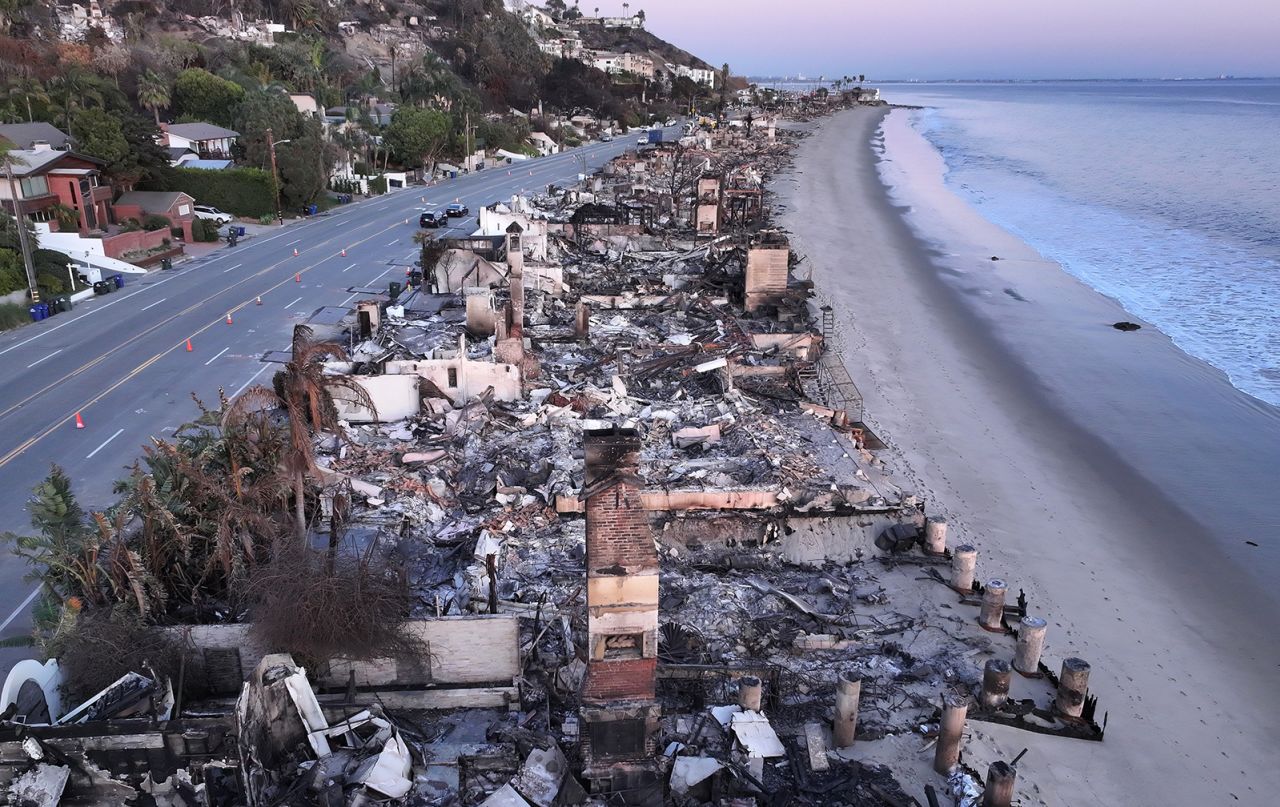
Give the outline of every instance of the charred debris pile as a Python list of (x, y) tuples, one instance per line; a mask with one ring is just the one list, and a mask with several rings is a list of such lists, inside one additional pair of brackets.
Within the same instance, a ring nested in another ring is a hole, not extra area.
[[(967, 718), (1070, 739), (1101, 739), (1083, 660), (1067, 659), (1058, 678), (1041, 661), (1045, 624), (1002, 581), (976, 582), (973, 547), (947, 545), (947, 523), (896, 481), (863, 417), (860, 396), (830, 346), (833, 312), (815, 309), (802, 262), (769, 219), (767, 180), (784, 166), (796, 135), (763, 118), (631, 152), (573, 188), (555, 188), (483, 209), (476, 235), (425, 243), (422, 263), (388, 290), (368, 293), (352, 312), (323, 312), (311, 327), (350, 344), (349, 360), (326, 362), (340, 427), (315, 441), (321, 520), (373, 548), (396, 544), (412, 596), (411, 614), (394, 614), (409, 640), (397, 658), (328, 660), (307, 668), (235, 624), (174, 627), (187, 652), (180, 681), (136, 672), (65, 714), (55, 699), (56, 671), (32, 662), (5, 689), (23, 689), (24, 717), (11, 706), (0, 734), (0, 772), (15, 804), (82, 803), (308, 805), (919, 804), (935, 786), (959, 803), (1009, 804), (1017, 772), (995, 749), (972, 741), (961, 755)], [(182, 696), (198, 678), (203, 698)]]

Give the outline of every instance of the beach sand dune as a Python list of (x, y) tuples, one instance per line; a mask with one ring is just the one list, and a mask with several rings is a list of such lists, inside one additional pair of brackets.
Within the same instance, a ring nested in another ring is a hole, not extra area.
[[(1279, 803), (1280, 669), (1275, 603), (1183, 508), (1121, 460), (1111, 445), (1061, 414), (1039, 366), (993, 335), (991, 323), (975, 310), (1000, 295), (1001, 285), (957, 276), (946, 255), (923, 244), (891, 202), (877, 171), (876, 137), (886, 111), (861, 107), (825, 121), (799, 149), (794, 172), (776, 183), (795, 251), (806, 256), (821, 299), (837, 311), (840, 351), (865, 397), (868, 421), (890, 446), (883, 457), (952, 523), (953, 543), (977, 544), (981, 579), (1000, 577), (1026, 590), (1034, 610), (1050, 622), (1045, 662), (1055, 669), (1068, 656), (1081, 656), (1093, 665), (1091, 689), (1110, 718), (1104, 743), (1071, 741), (975, 724), (985, 738), (1002, 744), (1007, 759), (1026, 746), (1032, 749), (1020, 764), (1019, 794), (1029, 803), (1084, 805), (1270, 805)], [(938, 200), (938, 214), (993, 254), (1037, 268), (1024, 274), (1016, 291), (1030, 306), (1020, 316), (1030, 335), (1038, 318), (1086, 322), (1089, 327), (1131, 317), (956, 199)], [(1187, 462), (1213, 462), (1212, 456), (1187, 456)]]

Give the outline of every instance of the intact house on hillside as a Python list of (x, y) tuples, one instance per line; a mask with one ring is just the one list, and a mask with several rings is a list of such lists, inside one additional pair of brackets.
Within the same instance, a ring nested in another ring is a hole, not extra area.
[(195, 217), (194, 210), (195, 199), (182, 191), (132, 191), (122, 194), (112, 207), (118, 220), (136, 219), (140, 220), (149, 215), (159, 215), (168, 218), (173, 228), (181, 228), (185, 240), (192, 241), (192, 228)]
[(193, 152), (199, 159), (228, 159), (232, 157), (232, 149), (239, 136), (238, 132), (205, 122), (178, 124), (161, 124), (161, 145), (170, 149), (170, 157), (174, 165), (180, 164), (183, 160), (180, 155), (184, 152), (177, 152), (179, 157), (175, 158), (175, 149), (181, 149)]
[[(141, 219), (148, 211), (112, 205), (113, 189), (101, 174), (102, 161), (72, 151), (56, 150), (42, 141), (34, 149), (12, 149), (9, 153), (12, 159), (14, 181), (12, 191), (8, 181), (0, 181), (0, 203), (7, 212), (20, 214), (34, 223), (40, 247), (64, 252), (78, 262), (93, 265), (101, 258), (111, 258), (141, 265), (152, 263), (163, 257), (181, 253), (182, 247), (173, 243), (173, 234), (169, 227), (149, 231), (137, 228), (124, 228), (119, 224), (129, 218)], [(187, 221), (164, 210), (155, 211), (167, 216), (174, 227), (180, 227), (185, 239), (191, 239), (191, 198), (187, 197)], [(74, 212), (74, 227), (61, 222), (58, 214), (65, 209)]]
[(46, 145), (55, 150), (65, 150), (70, 148), (70, 136), (47, 122), (26, 123), (0, 124), (0, 140), (9, 144), (12, 148), (23, 149), (33, 149), (40, 145)]
[(537, 150), (540, 156), (548, 156), (560, 152), (560, 146), (555, 140), (545, 133), (535, 131), (529, 135), (528, 140)]
[(13, 163), (12, 171), (15, 182), (12, 190), (8, 182), (0, 182), (0, 201), (11, 215), (17, 210), (33, 222), (49, 224), (52, 230), (59, 230), (55, 206), (60, 204), (76, 212), (76, 229), (81, 235), (100, 230), (112, 222), (110, 204), (113, 195), (111, 187), (103, 181), (100, 170), (102, 162), (93, 158), (68, 151), (56, 150), (45, 142), (32, 149), (12, 149), (9, 153)]

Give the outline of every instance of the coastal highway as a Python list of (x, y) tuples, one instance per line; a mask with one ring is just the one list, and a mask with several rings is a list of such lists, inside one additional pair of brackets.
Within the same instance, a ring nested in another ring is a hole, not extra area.
[[(573, 181), (586, 165), (588, 172), (635, 145), (634, 135), (512, 165), (478, 172), (431, 186), (416, 186), (346, 206), (212, 252), (168, 271), (129, 279), (123, 289), (81, 304), (73, 311), (0, 335), (0, 475), (0, 531), (29, 532), (30, 524), (25, 505), (33, 486), (47, 475), (54, 462), (67, 470), (82, 507), (99, 510), (113, 502), (112, 487), (153, 437), (166, 438), (199, 413), (192, 394), (216, 407), (219, 388), (233, 396), (251, 384), (269, 382), (272, 365), (260, 360), (267, 351), (288, 349), (293, 327), (324, 306), (350, 306), (361, 295), (357, 288), (380, 287), (403, 277), (420, 252), (413, 240), (422, 210), (438, 210), (457, 199), (471, 208), (471, 218), (450, 220), (451, 227), (429, 231), (443, 236), (473, 232), (478, 209), (526, 190), (532, 192)], [(0, 549), (0, 638), (29, 631), (28, 609), (36, 594), (36, 584), (23, 580), (27, 565), (5, 549)], [(0, 675), (17, 659), (0, 658)], [(83, 417), (84, 429), (76, 429), (76, 413)]]

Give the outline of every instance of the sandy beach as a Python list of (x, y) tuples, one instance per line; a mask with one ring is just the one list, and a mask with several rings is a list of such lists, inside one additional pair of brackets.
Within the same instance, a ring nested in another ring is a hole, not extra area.
[[(1275, 596), (1265, 590), (1276, 548), (1247, 546), (1244, 538), (1268, 527), (1268, 512), (1239, 504), (1271, 498), (1264, 485), (1280, 425), (1272, 410), (1231, 389), (1219, 372), (1186, 356), (1153, 327), (1126, 335), (1107, 326), (1130, 315), (982, 217), (943, 186), (941, 161), (922, 138), (912, 142), (903, 113), (862, 107), (828, 119), (801, 145), (793, 172), (775, 183), (787, 227), (823, 302), (834, 306), (844, 360), (865, 398), (868, 422), (889, 446), (884, 456), (952, 526), (951, 545), (968, 541), (979, 548), (979, 576), (1025, 589), (1035, 611), (1050, 621), (1045, 663), (1055, 670), (1065, 656), (1080, 656), (1093, 664), (1091, 690), (1109, 719), (1104, 743), (1062, 740), (981, 724), (974, 729), (1010, 758), (1027, 746), (1017, 790), (1024, 803), (1134, 805), (1275, 804), (1280, 786), (1273, 753), (1280, 739), (1280, 700), (1273, 689), (1280, 666)], [(894, 205), (879, 168), (913, 201), (910, 213)], [(881, 167), (883, 124), (902, 147)], [(1198, 412), (1226, 425), (1196, 430), (1186, 422)], [(912, 227), (931, 221), (930, 243)]]

